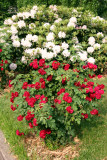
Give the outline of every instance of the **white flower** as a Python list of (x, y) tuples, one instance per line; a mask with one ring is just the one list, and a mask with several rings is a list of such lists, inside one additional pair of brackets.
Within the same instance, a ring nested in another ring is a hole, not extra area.
[(12, 25), (11, 28), (12, 35), (13, 34), (17, 34), (18, 32), (18, 31), (16, 27)]
[(65, 38), (66, 36), (65, 32), (60, 31), (58, 34), (58, 36), (61, 40), (61, 38)]
[(55, 5), (51, 5), (48, 7), (54, 11), (57, 11), (57, 6)]
[(60, 53), (61, 49), (59, 45), (55, 45), (53, 48), (54, 53), (57, 53), (55, 54)]
[(95, 43), (95, 38), (94, 37), (90, 37), (88, 40), (90, 45), (93, 46)]
[(46, 23), (42, 26), (47, 27), (51, 24), (47, 23)]
[(47, 42), (46, 44), (45, 42), (45, 47), (51, 49), (53, 49), (55, 46), (56, 45), (52, 42)]
[(77, 23), (77, 21), (76, 17), (71, 17), (69, 21), (73, 23)]
[(17, 35), (12, 35), (11, 38), (13, 40), (19, 39)]
[(6, 41), (4, 39), (0, 39), (0, 43), (5, 43)]
[(23, 19), (28, 19), (31, 15), (29, 12), (23, 12)]
[(50, 30), (54, 31), (52, 30), (54, 30), (56, 26), (54, 25), (53, 24), (50, 28)]
[(69, 57), (70, 55), (70, 53), (67, 49), (62, 52), (62, 53), (65, 57)]
[(104, 37), (103, 33), (102, 32), (98, 32), (97, 35), (98, 38), (102, 37), (100, 38)]
[(32, 41), (32, 34), (28, 34), (26, 37), (27, 42), (28, 41)]
[(83, 24), (82, 29), (87, 29), (87, 27), (88, 26), (84, 25)]
[(96, 43), (97, 44), (93, 44), (95, 45), (93, 46), (95, 50), (101, 49), (100, 48), (100, 44)]
[(33, 10), (30, 11), (31, 17), (32, 18), (34, 18), (36, 13), (36, 10), (31, 9)]
[(20, 29), (26, 26), (25, 22), (23, 20), (19, 20), (21, 21), (18, 21), (18, 26)]
[(69, 22), (67, 26), (67, 27), (71, 27), (75, 28), (76, 24), (72, 22)]
[(33, 23), (29, 24), (29, 29), (33, 29), (37, 26)]
[(21, 61), (22, 63), (27, 64), (27, 61), (25, 56), (22, 56)]
[(11, 70), (15, 70), (17, 68), (17, 64), (13, 63), (12, 62), (9, 66)]
[(94, 64), (95, 63), (95, 59), (92, 57), (91, 57), (87, 59), (88, 62)]
[(52, 52), (47, 52), (47, 50), (46, 49), (42, 49), (41, 52), (42, 58), (47, 59), (52, 59), (54, 55)]
[(63, 20), (60, 18), (58, 18), (58, 19), (54, 21), (54, 23), (58, 23)]
[(12, 44), (13, 44), (14, 47), (20, 47), (20, 42), (18, 40), (14, 40)]
[(32, 36), (32, 40), (33, 42), (37, 42), (38, 41), (38, 37), (39, 36), (36, 35)]
[(65, 42), (63, 42), (61, 48), (65, 50), (69, 48), (69, 45)]
[(17, 16), (18, 15), (13, 15), (12, 18), (12, 20), (16, 20)]
[(46, 36), (47, 41), (53, 41), (54, 39), (54, 34), (55, 33), (51, 32)]
[(87, 50), (88, 53), (93, 53), (94, 52), (94, 48), (92, 47), (88, 47)]
[(32, 43), (27, 40), (22, 39), (21, 41), (21, 45), (24, 47), (29, 47), (30, 48), (32, 44)]
[(23, 17), (23, 13), (19, 13), (21, 12), (17, 13), (18, 18), (19, 17)]
[(84, 53), (78, 52), (79, 57), (80, 55), (80, 60), (85, 61), (87, 60), (87, 52), (82, 52)]
[(107, 43), (107, 36), (102, 39), (102, 43)]
[(6, 19), (4, 22), (4, 24), (8, 25), (12, 25), (13, 23), (14, 22), (10, 19)]

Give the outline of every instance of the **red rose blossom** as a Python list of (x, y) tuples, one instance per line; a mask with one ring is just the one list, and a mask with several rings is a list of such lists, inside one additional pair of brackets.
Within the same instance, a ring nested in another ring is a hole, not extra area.
[(93, 109), (93, 110), (89, 112), (93, 115), (98, 115), (98, 110), (97, 109)]
[(16, 133), (16, 135), (21, 136), (25, 134), (23, 132), (19, 132), (19, 130), (17, 130)]
[(18, 121), (22, 121), (24, 117), (21, 115), (20, 114), (17, 118)]
[(72, 109), (71, 108), (71, 107), (72, 106), (68, 106), (66, 109), (67, 112), (71, 114), (75, 111)]

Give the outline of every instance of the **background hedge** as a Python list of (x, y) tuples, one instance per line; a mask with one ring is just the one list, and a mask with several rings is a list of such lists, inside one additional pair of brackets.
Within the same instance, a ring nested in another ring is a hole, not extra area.
[[(85, 7), (83, 8), (88, 9), (94, 12), (95, 14), (105, 18), (107, 18), (107, 0), (0, 0), (0, 25), (2, 24), (4, 19), (7, 17), (9, 17), (12, 13), (7, 12), (10, 6), (18, 8), (19, 11), (20, 9), (20, 8), (28, 6), (26, 5), (30, 5), (32, 6), (36, 4), (41, 5), (41, 4), (52, 5), (50, 4), (62, 5), (70, 7), (72, 6), (73, 7)], [(14, 12), (13, 13), (14, 15)]]

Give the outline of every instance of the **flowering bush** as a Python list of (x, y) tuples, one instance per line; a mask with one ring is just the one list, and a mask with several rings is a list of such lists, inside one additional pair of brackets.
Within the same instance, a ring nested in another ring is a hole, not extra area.
[(99, 71), (103, 71), (105, 67), (106, 57), (106, 47), (107, 37), (105, 36), (106, 30), (107, 21), (100, 17), (94, 17), (94, 15), (88, 11), (83, 12), (83, 8), (77, 8), (77, 10), (73, 8), (67, 8), (54, 6), (50, 5), (47, 9), (45, 5), (41, 7), (33, 6), (33, 8), (28, 8), (23, 12), (18, 13), (10, 18), (4, 21), (5, 27), (0, 29), (1, 30), (0, 37), (1, 46), (4, 52), (1, 55), (1, 59), (10, 61), (9, 70), (18, 71), (22, 73), (29, 70), (28, 64), (31, 59), (38, 59), (42, 58), (48, 61), (56, 59), (60, 62), (68, 63), (73, 66), (74, 66), (76, 62), (80, 59), (87, 62), (94, 63), (96, 62)]
[[(12, 73), (17, 70), (20, 74), (12, 81), (8, 81), (10, 87), (14, 86), (14, 92), (12, 92), (10, 100), (12, 102), (11, 109), (16, 113), (18, 122), (23, 120), (28, 123), (29, 127), (37, 131), (41, 138), (53, 137), (53, 139), (58, 138), (60, 142), (62, 142), (74, 135), (75, 127), (81, 123), (85, 119), (90, 120), (94, 115), (98, 115), (97, 102), (102, 97), (104, 85), (100, 85), (93, 82), (92, 80), (95, 76), (96, 67), (95, 60), (98, 65), (98, 69), (102, 70), (104, 67), (106, 59), (105, 46), (106, 40), (105, 33), (106, 21), (99, 17), (95, 17), (87, 11), (83, 13), (81, 8), (74, 9), (72, 8), (66, 8), (54, 6), (49, 6), (49, 9), (44, 6), (40, 7), (34, 6), (33, 8), (22, 13), (18, 13), (5, 21), (4, 24), (8, 27), (4, 29), (6, 33), (1, 33), (1, 37), (5, 39), (1, 39), (2, 43), (7, 42), (2, 47), (3, 51), (0, 55), (1, 59), (8, 61), (8, 68)], [(20, 136), (25, 134), (17, 129), (16, 134)], [(101, 78), (100, 74), (98, 78)]]
[[(81, 62), (77, 65), (75, 69), (71, 69), (70, 65), (66, 63), (61, 63), (55, 60), (48, 63), (45, 62), (45, 59), (39, 59), (41, 60), (33, 59), (29, 64), (30, 68), (33, 68), (29, 74), (22, 74), (17, 76), (16, 79), (11, 82), (14, 86), (14, 92), (11, 93), (10, 101), (12, 102), (11, 109), (16, 112), (18, 121), (22, 121), (22, 120), (26, 121), (31, 129), (34, 128), (40, 136), (43, 139), (49, 136), (56, 138), (58, 138), (61, 143), (67, 140), (72, 136), (74, 136), (75, 130), (76, 125), (79, 125), (85, 119), (90, 120), (94, 115), (98, 115), (98, 107), (96, 102), (100, 99), (104, 93), (104, 84), (99, 85), (90, 80), (90, 76), (94, 76), (94, 72), (97, 68), (97, 66), (91, 63), (87, 63)], [(24, 134), (22, 131), (17, 130), (16, 134), (20, 136)]]

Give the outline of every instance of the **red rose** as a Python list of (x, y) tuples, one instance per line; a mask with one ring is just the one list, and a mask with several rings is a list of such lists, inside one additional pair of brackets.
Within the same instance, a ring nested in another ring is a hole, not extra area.
[(16, 135), (21, 136), (25, 134), (22, 132), (20, 133), (18, 129), (16, 132)]
[(23, 97), (30, 97), (30, 93), (27, 91), (25, 91), (23, 95)]
[(63, 79), (62, 77), (62, 84), (65, 85), (66, 83), (66, 77)]
[(42, 77), (41, 79), (40, 77), (39, 82), (41, 82), (41, 83), (45, 81)]
[(40, 84), (41, 83), (37, 82), (35, 84), (35, 89), (38, 89), (36, 90), (40, 89)]
[(51, 130), (50, 129), (46, 129), (46, 134), (51, 134)]
[(93, 115), (98, 115), (98, 110), (97, 109), (93, 109), (93, 110), (89, 112)]
[(33, 128), (33, 126), (31, 122), (29, 123), (28, 123), (30, 128)]
[(54, 102), (60, 104), (61, 104), (61, 100), (55, 99)]
[(72, 106), (68, 106), (66, 109), (67, 112), (71, 114), (75, 111), (72, 109), (71, 108), (71, 107)]
[(92, 101), (92, 98), (87, 96), (86, 95), (86, 100), (90, 102)]
[(5, 60), (5, 64), (8, 64), (8, 62), (9, 61)]
[(40, 99), (40, 95), (35, 95), (35, 97), (36, 101)]
[(29, 106), (34, 107), (35, 101), (36, 103), (36, 100), (33, 96), (32, 98), (28, 98), (27, 101)]
[(64, 70), (68, 70), (70, 66), (71, 65), (68, 64), (64, 65)]
[(64, 92), (65, 92), (65, 88), (61, 88), (59, 92), (57, 92), (57, 94), (58, 96)]
[(46, 71), (44, 69), (40, 68), (38, 71), (39, 74), (44, 75), (46, 74)]
[(50, 75), (47, 77), (47, 81), (52, 81), (52, 77), (54, 76)]
[(2, 49), (0, 49), (0, 52), (2, 52)]
[(100, 79), (101, 77), (102, 79), (102, 75), (101, 75), (96, 76)]
[(45, 81), (41, 83), (41, 88), (44, 89), (45, 87)]
[(14, 95), (16, 97), (18, 97), (19, 93), (17, 92), (15, 92)]
[(28, 85), (28, 83), (26, 82), (24, 82), (22, 88), (23, 89), (27, 89)]
[(101, 99), (101, 95), (100, 94), (96, 94), (96, 99)]
[(1, 68), (1, 71), (5, 70), (3, 69), (5, 68)]
[(45, 59), (40, 59), (39, 62), (39, 66), (42, 67), (43, 67), (45, 63)]
[(33, 124), (34, 126), (38, 126), (37, 121), (37, 119), (35, 117), (33, 120)]
[(12, 80), (9, 80), (9, 87), (12, 87), (12, 84), (10, 84)]
[(57, 70), (60, 65), (60, 63), (56, 61), (53, 61), (52, 64), (53, 69), (56, 70)]
[(17, 118), (18, 121), (22, 121), (24, 117), (21, 115), (20, 114)]
[(11, 110), (15, 111), (17, 109), (12, 105), (10, 106)]
[(84, 82), (87, 82), (88, 81), (85, 77), (84, 80)]
[(83, 114), (81, 114), (84, 118), (82, 119), (87, 119), (88, 118), (88, 114), (81, 113)]
[(44, 139), (46, 136), (46, 130), (41, 130), (39, 134), (42, 139)]

